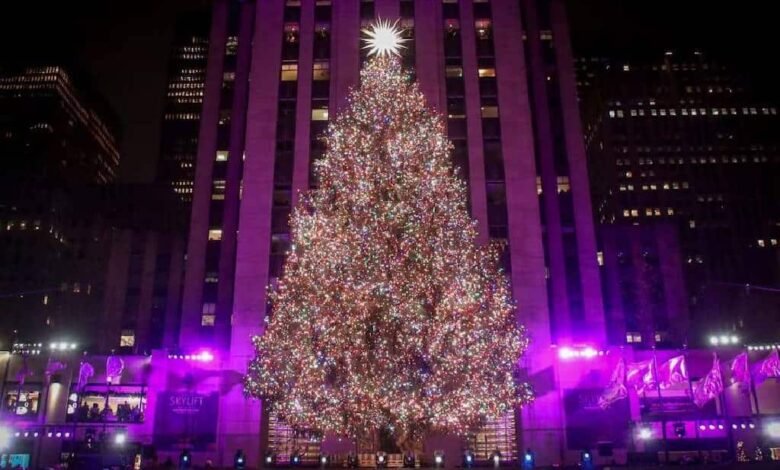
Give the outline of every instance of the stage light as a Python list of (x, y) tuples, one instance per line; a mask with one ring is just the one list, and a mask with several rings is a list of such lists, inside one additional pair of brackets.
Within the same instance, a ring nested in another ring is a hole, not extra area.
[(529, 449), (527, 449), (524, 455), (523, 462), (522, 466), (523, 470), (533, 470), (535, 467), (535, 458), (533, 452)]
[(244, 452), (240, 449), (236, 451), (234, 458), (234, 469), (244, 469), (246, 468), (245, 457)]
[(320, 465), (322, 467), (326, 467), (328, 463), (328, 459), (327, 455), (321, 455), (319, 459)]
[(588, 450), (584, 450), (581, 454), (580, 468), (584, 470), (592, 470), (595, 468), (593, 463), (592, 454)]
[(702, 425), (699, 425), (699, 430), (703, 430), (702, 431), (706, 430), (706, 426), (704, 424), (700, 424)]
[(434, 462), (436, 467), (443, 467), (445, 459), (445, 455), (443, 451), (435, 451), (434, 454)]
[(732, 335), (730, 338), (731, 345), (732, 344), (738, 344), (739, 342), (739, 337), (735, 335)]
[(718, 426), (717, 426), (719, 430), (723, 430), (724, 428), (723, 424), (718, 424)]
[(471, 468), (474, 464), (474, 455), (472, 451), (467, 449), (464, 453), (463, 458), (463, 466), (469, 468)]
[(742, 423), (740, 426), (740, 428), (744, 430), (745, 429), (747, 428), (746, 424)]
[(493, 463), (494, 467), (499, 467), (501, 462), (501, 455), (499, 451), (493, 451), (495, 452), (491, 455), (491, 459)]
[(53, 433), (52, 432), (48, 432), (47, 435), (47, 437), (51, 438), (53, 435)]
[(57, 438), (59, 438), (63, 435), (62, 434), (61, 432), (57, 432), (56, 435)]
[(299, 466), (301, 463), (301, 457), (300, 453), (297, 451), (291, 455), (290, 460), (290, 465), (293, 466)]
[(65, 438), (69, 438), (70, 436), (70, 432), (65, 432), (64, 435)]
[(179, 469), (187, 469), (191, 468), (191, 463), (192, 465), (190, 451), (186, 449), (180, 453), (179, 460)]
[(719, 340), (718, 337), (714, 336), (711, 336), (709, 339), (710, 344), (713, 345), (717, 345), (719, 344)]
[(736, 430), (738, 427), (738, 425), (736, 424), (732, 424), (731, 426), (733, 430)]
[(755, 429), (755, 424), (753, 423), (749, 423), (749, 425), (748, 425), (750, 429)]
[(275, 463), (276, 457), (274, 453), (270, 451), (265, 452), (264, 462), (266, 467), (270, 467), (274, 465)]
[(376, 467), (379, 468), (386, 468), (387, 464), (387, 456), (385, 452), (377, 452), (375, 458)]
[(415, 455), (410, 453), (405, 453), (407, 454), (404, 454), (403, 464), (405, 468), (414, 468), (416, 463)]
[(38, 432), (34, 432), (33, 435), (33, 437), (37, 438), (39, 435), (39, 433)]
[(711, 424), (708, 427), (709, 430), (713, 430), (715, 429), (715, 425)]
[(639, 439), (644, 440), (648, 440), (652, 438), (653, 434), (651, 429), (646, 427), (644, 427), (639, 429), (638, 435)]
[(116, 433), (114, 437), (114, 442), (116, 445), (120, 445), (120, 446), (125, 444), (127, 437), (128, 436), (124, 433)]

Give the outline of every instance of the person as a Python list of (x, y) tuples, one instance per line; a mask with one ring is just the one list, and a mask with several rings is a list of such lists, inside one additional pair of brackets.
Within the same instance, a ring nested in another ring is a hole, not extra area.
[(89, 420), (93, 421), (97, 421), (100, 419), (101, 413), (100, 409), (97, 403), (93, 403), (90, 409), (89, 414)]
[(78, 411), (77, 416), (77, 420), (80, 421), (87, 421), (89, 417), (90, 410), (89, 407), (86, 402), (83, 402), (79, 408)]

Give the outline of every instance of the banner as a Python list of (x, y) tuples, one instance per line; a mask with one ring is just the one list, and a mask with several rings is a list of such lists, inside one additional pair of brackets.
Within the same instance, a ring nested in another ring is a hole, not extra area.
[(629, 431), (630, 413), (628, 400), (618, 400), (606, 410), (602, 409), (599, 403), (599, 398), (603, 391), (597, 387), (593, 389), (570, 389), (564, 391), (564, 408), (566, 419), (566, 443), (568, 448), (578, 450), (595, 447), (598, 442), (612, 442), (616, 448), (624, 447), (626, 443), (626, 437), (630, 435)]
[(706, 376), (697, 382), (693, 387), (693, 400), (696, 405), (701, 408), (708, 402), (718, 396), (723, 390), (723, 384), (722, 375), (720, 369), (720, 363), (717, 355), (713, 355), (713, 364), (711, 369)]
[(94, 368), (87, 362), (81, 362), (80, 364), (78, 380), (77, 385), (77, 389), (79, 392), (82, 391), (87, 384), (90, 378), (94, 375)]
[(739, 384), (741, 389), (746, 390), (749, 388), (751, 377), (749, 366), (748, 352), (743, 352), (735, 357), (731, 365), (732, 381)]
[(119, 383), (121, 380), (121, 375), (123, 371), (124, 367), (124, 363), (121, 357), (115, 356), (108, 356), (106, 364), (106, 378), (107, 382), (114, 383)]
[(626, 386), (626, 366), (624, 358), (620, 358), (612, 375), (609, 384), (601, 395), (598, 400), (598, 404), (602, 409), (606, 409), (616, 402), (627, 397), (628, 393)]
[(153, 445), (163, 449), (176, 449), (186, 447), (190, 447), (196, 450), (203, 450), (216, 443), (217, 420), (218, 414), (218, 396), (217, 392), (206, 394), (185, 391), (183, 392), (166, 391), (159, 394), (155, 412)]
[(780, 378), (780, 357), (777, 349), (774, 349), (764, 360), (760, 365), (755, 376), (756, 384), (760, 384), (768, 378)]
[(658, 378), (661, 389), (667, 389), (676, 384), (686, 383), (689, 379), (686, 363), (684, 354), (670, 359), (660, 366), (658, 368)]

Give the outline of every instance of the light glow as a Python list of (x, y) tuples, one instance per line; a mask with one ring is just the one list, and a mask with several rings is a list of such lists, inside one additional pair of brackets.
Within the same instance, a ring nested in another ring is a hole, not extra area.
[(397, 21), (391, 24), (389, 21), (380, 19), (368, 28), (361, 30), (367, 37), (362, 40), (366, 43), (363, 49), (368, 49), (368, 55), (380, 57), (393, 55), (400, 56), (400, 49), (406, 48), (402, 44), (408, 40), (401, 37), (401, 32)]

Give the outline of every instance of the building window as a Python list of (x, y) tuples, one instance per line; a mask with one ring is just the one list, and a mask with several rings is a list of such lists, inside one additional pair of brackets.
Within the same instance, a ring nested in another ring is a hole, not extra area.
[(217, 283), (218, 281), (218, 273), (216, 272), (207, 272), (205, 277), (204, 280), (205, 283)]
[(597, 263), (599, 266), (603, 266), (604, 264), (604, 255), (602, 251), (598, 251), (597, 254)]
[(220, 150), (216, 152), (216, 161), (221, 162), (227, 161), (229, 156), (229, 151), (225, 150)]
[(557, 179), (557, 192), (560, 193), (565, 193), (570, 191), (571, 189), (569, 176), (558, 176)]
[(222, 230), (220, 229), (209, 229), (208, 234), (208, 240), (211, 241), (217, 241), (221, 240), (222, 234)]
[(203, 314), (201, 318), (201, 326), (206, 326), (211, 327), (215, 325), (215, 317), (217, 317), (213, 314)]
[(288, 64), (282, 64), (281, 77), (281, 81), (297, 81), (298, 67), (297, 63)]
[(121, 331), (120, 338), (120, 347), (134, 347), (135, 343), (135, 335), (134, 330), (130, 329), (126, 329)]
[(481, 116), (484, 118), (498, 118), (498, 107), (496, 106), (482, 106), (481, 109)]
[(324, 61), (314, 62), (313, 69), (313, 80), (317, 81), (328, 80), (330, 79), (329, 72), (329, 63)]
[(311, 115), (311, 119), (314, 121), (327, 121), (328, 119), (328, 109), (326, 108), (314, 108), (316, 109), (312, 109)]
[(458, 78), (463, 76), (463, 70), (461, 66), (446, 66), (445, 71), (445, 76), (448, 78)]
[(478, 71), (478, 75), (480, 78), (489, 77), (496, 77), (495, 68), (479, 68)]
[(626, 342), (629, 343), (641, 343), (642, 341), (642, 337), (640, 333), (636, 332), (627, 332), (626, 335)]

